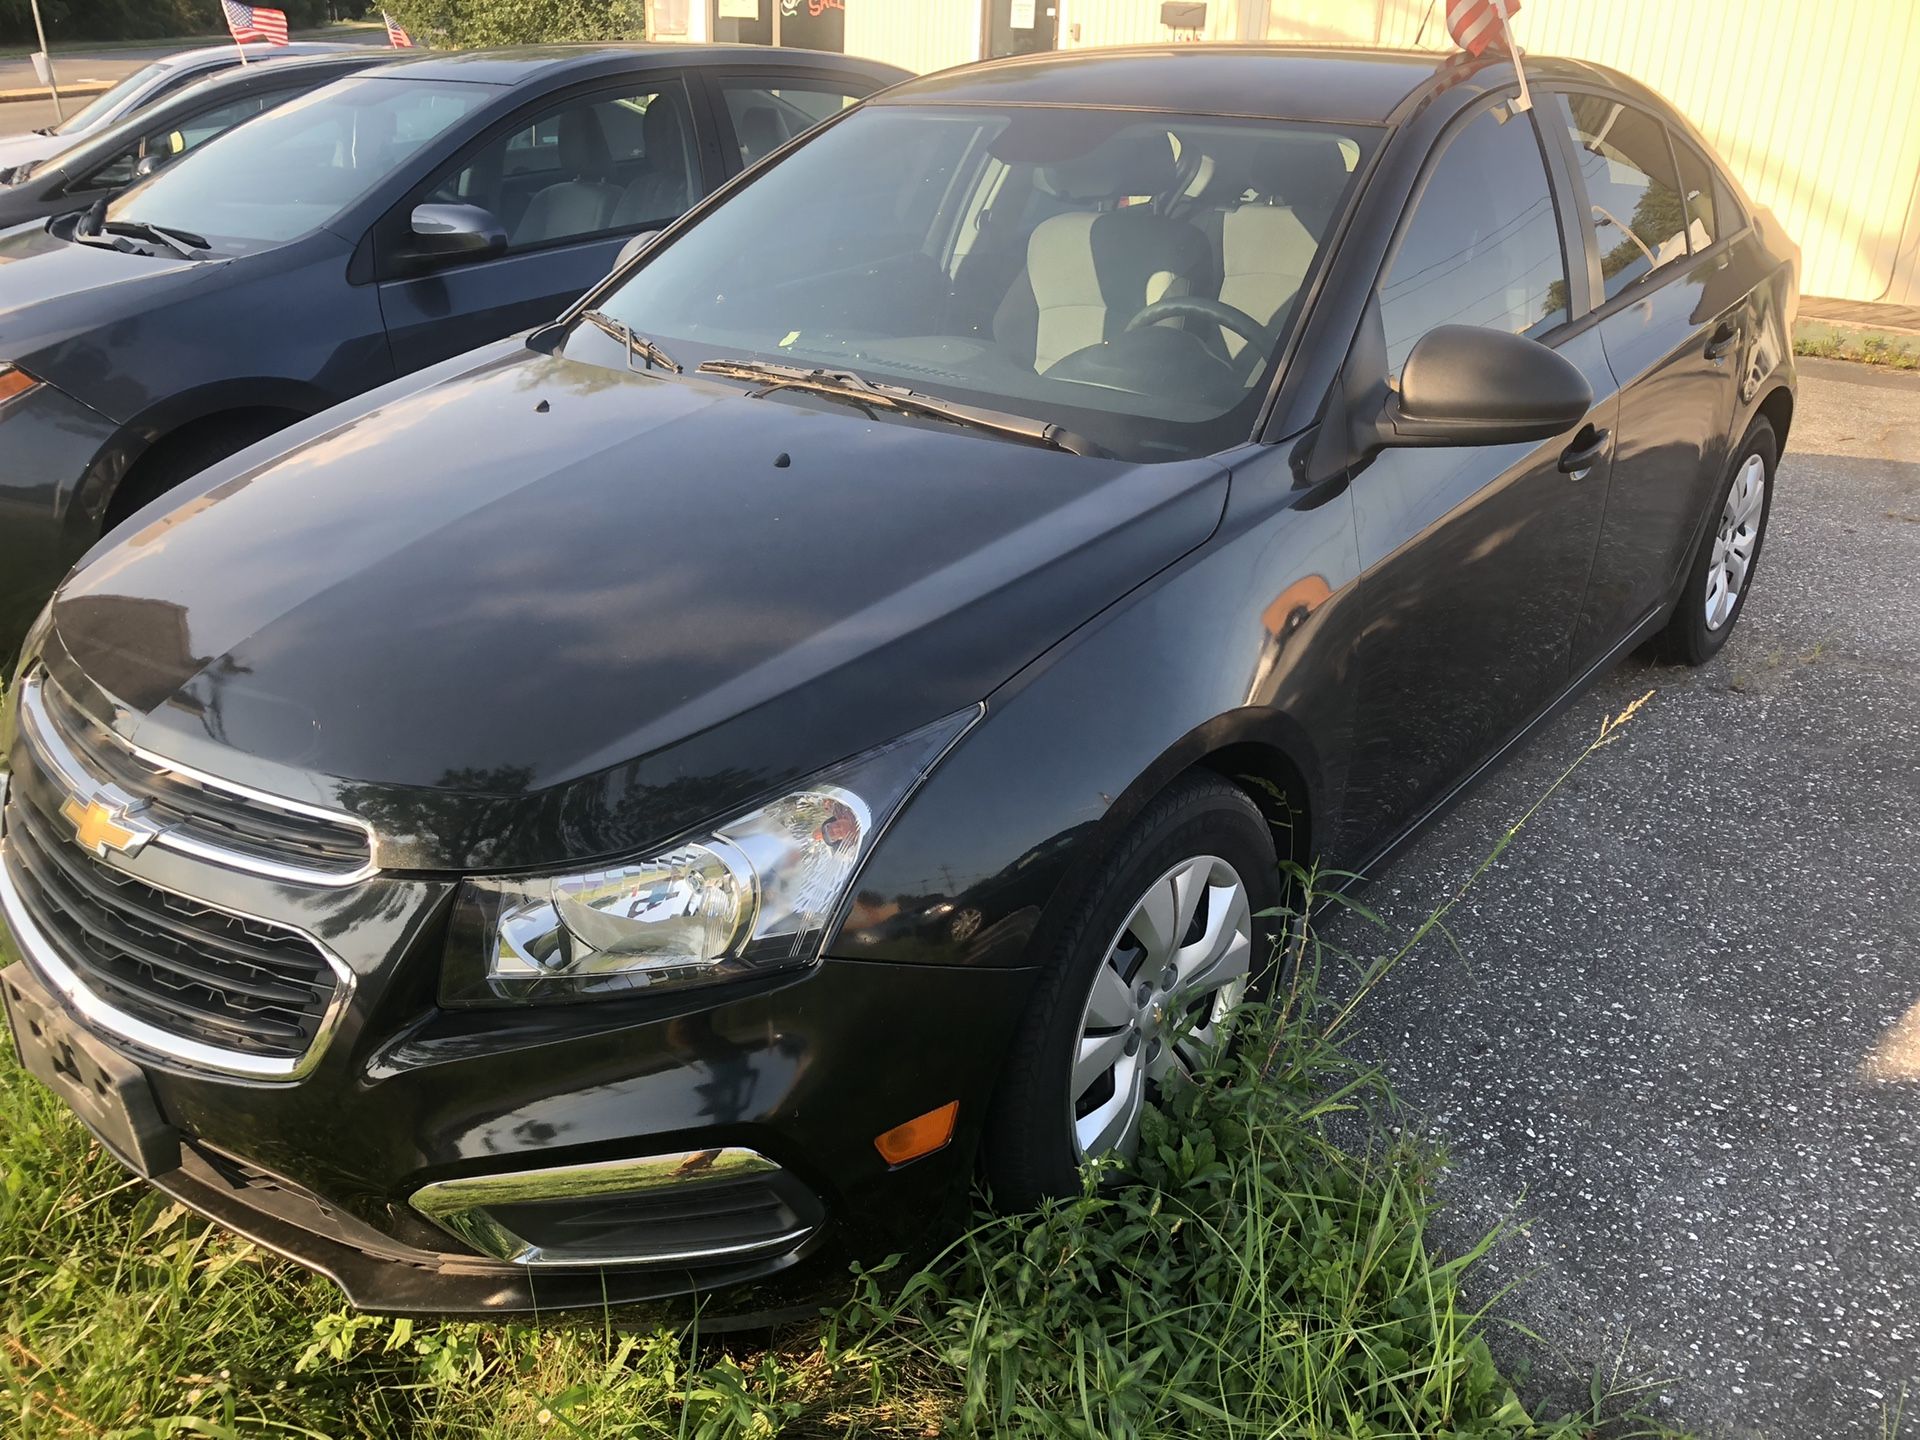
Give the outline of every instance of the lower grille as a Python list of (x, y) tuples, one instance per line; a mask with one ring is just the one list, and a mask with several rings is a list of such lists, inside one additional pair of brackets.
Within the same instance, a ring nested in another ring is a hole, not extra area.
[(28, 917), (92, 996), (143, 1025), (262, 1064), (261, 1073), (290, 1073), (319, 1037), (339, 987), (327, 958), (310, 939), (294, 930), (229, 913), (147, 884), (58, 839), (49, 816), (15, 786), (6, 814), (6, 862), (9, 881)]

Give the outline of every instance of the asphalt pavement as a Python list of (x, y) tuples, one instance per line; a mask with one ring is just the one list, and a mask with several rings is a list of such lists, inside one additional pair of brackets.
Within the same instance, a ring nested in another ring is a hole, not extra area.
[[(63, 92), (64, 114), (71, 115), (92, 98), (92, 94), (66, 96), (67, 87), (85, 87), (98, 94), (98, 86), (114, 84), (152, 61), (188, 49), (228, 43), (214, 36), (159, 42), (151, 47), (65, 50), (56, 45), (53, 51), (54, 72)], [(26, 90), (40, 90), (38, 98), (0, 103), (0, 138), (56, 123), (53, 101), (46, 97), (27, 56), (0, 57), (0, 95)], [(322, 32), (301, 32), (294, 38), (340, 44), (386, 44), (385, 30), (376, 27), (343, 27)]]
[[(1458, 1250), (1499, 1224), (1513, 1227), (1473, 1282), (1483, 1298), (1511, 1284), (1499, 1312), (1539, 1334), (1543, 1350), (1507, 1337), (1546, 1391), (1584, 1398), (1593, 1375), (1660, 1382), (1645, 1398), (1650, 1414), (1705, 1435), (1793, 1439), (1920, 1433), (1902, 1411), (1920, 1411), (1920, 377), (1809, 360), (1755, 585), (1737, 630), (1715, 661), (1696, 671), (1630, 660), (1540, 735), (1381, 875), (1366, 896), (1402, 935), (1452, 890), (1613, 715), (1648, 689), (1655, 695), (1618, 742), (1587, 761), (1453, 913), (1448, 930), (1391, 973), (1363, 1007), (1360, 1041), (1451, 1159), (1436, 1240)], [(1381, 943), (1350, 919), (1328, 928), (1334, 940), (1377, 953)]]

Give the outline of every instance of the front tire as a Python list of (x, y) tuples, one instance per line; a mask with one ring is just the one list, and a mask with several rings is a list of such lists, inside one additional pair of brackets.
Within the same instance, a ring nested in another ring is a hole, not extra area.
[(1725, 644), (1750, 592), (1769, 518), (1779, 444), (1768, 420), (1756, 419), (1745, 435), (1719, 491), (1712, 520), (1695, 557), (1677, 609), (1660, 638), (1659, 648), (1666, 658), (1692, 666), (1702, 665)]
[(986, 1176), (1001, 1207), (1028, 1209), (1045, 1197), (1077, 1194), (1082, 1163), (1107, 1155), (1130, 1156), (1137, 1141), (1141, 1111), (1159, 1084), (1196, 1066), (1220, 1038), (1219, 1023), (1265, 966), (1271, 950), (1271, 920), (1260, 915), (1280, 903), (1280, 878), (1274, 841), (1267, 821), (1245, 792), (1217, 776), (1194, 774), (1180, 780), (1149, 804), (1091, 881), (1046, 965), (995, 1097), (985, 1145)]

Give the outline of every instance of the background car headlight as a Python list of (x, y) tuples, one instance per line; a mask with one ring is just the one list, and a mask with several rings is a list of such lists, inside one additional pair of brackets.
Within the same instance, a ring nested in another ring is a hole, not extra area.
[(932, 766), (981, 713), (976, 706), (822, 772), (786, 795), (647, 855), (554, 875), (470, 879), (463, 884), (452, 923), (440, 997), (448, 1005), (555, 1002), (736, 979), (810, 963), (880, 831)]

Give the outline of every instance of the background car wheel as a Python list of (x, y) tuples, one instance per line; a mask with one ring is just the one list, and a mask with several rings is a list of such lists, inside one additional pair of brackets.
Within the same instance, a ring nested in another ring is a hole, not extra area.
[(1696, 666), (1711, 658), (1725, 643), (1745, 603), (1753, 581), (1769, 515), (1779, 445), (1768, 421), (1758, 418), (1748, 430), (1720, 490), (1713, 517), (1696, 556), (1676, 612), (1661, 635), (1658, 649), (1670, 660)]
[(1142, 1109), (1158, 1083), (1192, 1065), (1220, 1036), (1217, 1025), (1271, 960), (1271, 922), (1258, 913), (1279, 903), (1280, 878), (1274, 841), (1267, 821), (1246, 793), (1219, 777), (1192, 774), (1152, 801), (1091, 881), (1039, 983), (994, 1100), (986, 1144), (987, 1176), (998, 1204), (1027, 1209), (1045, 1196), (1076, 1193), (1083, 1159), (1133, 1152)]

